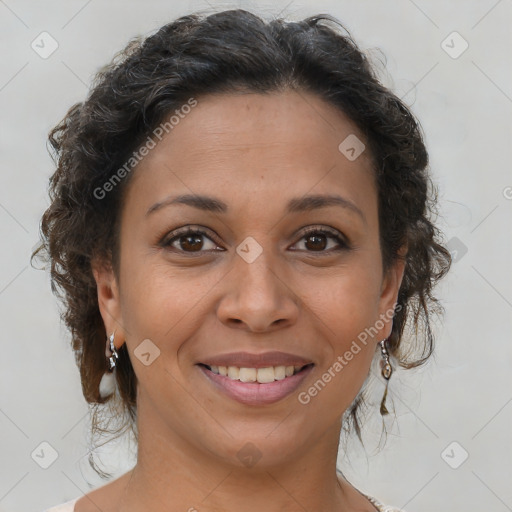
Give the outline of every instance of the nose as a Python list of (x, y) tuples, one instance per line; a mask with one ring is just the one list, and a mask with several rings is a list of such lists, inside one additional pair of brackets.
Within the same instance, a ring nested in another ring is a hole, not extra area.
[(282, 271), (282, 267), (272, 264), (271, 259), (267, 257), (264, 251), (253, 263), (248, 263), (237, 255), (234, 262), (235, 268), (225, 276), (226, 290), (220, 301), (217, 311), (217, 316), (221, 323), (230, 327), (244, 329), (254, 332), (267, 332), (292, 325), (297, 321), (299, 312), (299, 298), (293, 290)]

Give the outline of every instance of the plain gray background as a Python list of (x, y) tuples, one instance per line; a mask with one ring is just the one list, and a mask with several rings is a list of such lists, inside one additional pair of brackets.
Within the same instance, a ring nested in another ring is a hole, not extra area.
[[(512, 374), (512, 277), (510, 272), (512, 193), (511, 157), (512, 67), (510, 59), (512, 8), (511, 0), (435, 1), (291, 1), (225, 3), (200, 1), (30, 1), (0, 0), (1, 67), (0, 76), (1, 145), (0, 174), (0, 232), (2, 243), (0, 274), (1, 355), (0, 362), (0, 511), (16, 512), (41, 511), (103, 484), (87, 464), (88, 409), (81, 393), (79, 376), (47, 274), (29, 266), (29, 255), (38, 239), (39, 219), (48, 202), (46, 188), (53, 166), (46, 149), (46, 135), (72, 104), (85, 98), (92, 75), (135, 35), (146, 35), (180, 15), (197, 10), (243, 7), (265, 16), (280, 14), (293, 20), (324, 11), (341, 19), (363, 49), (380, 48), (388, 60), (381, 79), (409, 104), (424, 128), (434, 177), (440, 187), (441, 217), (439, 221), (456, 259), (451, 273), (438, 290), (447, 312), (439, 327), (436, 357), (424, 370), (397, 373), (392, 379), (390, 392), (397, 411), (397, 422), (388, 422), (388, 443), (379, 453), (379, 413), (369, 422), (365, 436), (367, 454), (353, 441), (348, 458), (340, 455), (339, 464), (354, 485), (384, 502), (405, 508), (406, 512), (512, 511), (511, 462)], [(104, 467), (120, 475), (133, 465), (126, 448), (102, 449)], [(43, 59), (30, 45), (45, 30), (58, 44), (57, 51)], [(46, 470), (39, 466), (53, 453), (47, 442), (59, 456)], [(376, 403), (382, 390), (377, 381)]]

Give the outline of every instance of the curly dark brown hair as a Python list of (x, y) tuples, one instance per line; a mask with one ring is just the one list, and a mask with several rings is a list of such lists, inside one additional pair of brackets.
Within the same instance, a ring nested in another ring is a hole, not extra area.
[[(380, 82), (372, 65), (340, 22), (330, 15), (316, 15), (297, 22), (274, 19), (268, 22), (245, 10), (232, 10), (208, 15), (198, 13), (182, 17), (162, 27), (153, 36), (135, 39), (96, 75), (93, 86), (86, 100), (74, 105), (48, 136), (57, 168), (50, 180), (50, 205), (41, 220), (41, 243), (32, 255), (42, 257), (50, 266), (52, 289), (65, 306), (61, 316), (71, 333), (72, 345), (80, 372), (84, 397), (94, 410), (92, 431), (99, 431), (98, 406), (106, 401), (99, 396), (99, 382), (106, 369), (105, 350), (106, 331), (98, 306), (97, 290), (91, 267), (93, 259), (106, 262), (119, 277), (119, 225), (124, 191), (133, 173), (129, 173), (106, 194), (98, 192), (130, 158), (160, 123), (192, 97), (241, 91), (268, 93), (290, 90), (311, 92), (345, 114), (360, 128), (372, 160), (377, 183), (381, 251), (385, 270), (400, 256), (399, 250), (405, 243), (407, 248), (405, 272), (398, 297), (398, 305), (388, 343), (390, 354), (401, 367), (410, 368), (423, 364), (433, 353), (434, 337), (431, 327), (431, 313), (442, 313), (443, 308), (432, 292), (434, 285), (449, 269), (452, 258), (441, 242), (441, 234), (432, 222), (437, 202), (436, 192), (428, 173), (428, 156), (419, 123), (404, 103)], [(121, 349), (116, 374), (119, 396), (115, 398), (117, 410), (127, 413), (123, 428), (136, 425), (136, 379), (125, 344)], [(361, 407), (366, 403), (361, 392), (345, 414), (361, 441)]]

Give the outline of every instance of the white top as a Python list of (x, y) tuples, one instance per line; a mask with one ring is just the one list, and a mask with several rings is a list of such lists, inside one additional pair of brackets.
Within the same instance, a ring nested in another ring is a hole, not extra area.
[(60, 505), (47, 509), (43, 512), (73, 512), (75, 503), (77, 502), (80, 497), (77, 497)]
[[(75, 504), (81, 496), (57, 506), (46, 510), (43, 512), (74, 512), (74, 506)], [(390, 506), (384, 505), (374, 498), (369, 496), (365, 494), (364, 496), (368, 498), (371, 503), (376, 507), (379, 512), (406, 512), (402, 509), (400, 509)]]

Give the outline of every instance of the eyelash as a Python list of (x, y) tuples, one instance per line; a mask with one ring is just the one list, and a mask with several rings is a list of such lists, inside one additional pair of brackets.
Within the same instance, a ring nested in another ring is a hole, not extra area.
[[(197, 228), (186, 227), (174, 231), (163, 238), (159, 244), (163, 248), (169, 249), (193, 256), (196, 255), (201, 255), (206, 252), (210, 252), (210, 250), (188, 251), (171, 247), (174, 242), (187, 236), (196, 235), (204, 236), (213, 242), (218, 243), (207, 231)], [(336, 240), (340, 247), (328, 250), (314, 251), (305, 251), (314, 255), (319, 256), (330, 254), (334, 252), (351, 250), (351, 247), (347, 240), (344, 238), (337, 232), (328, 228), (312, 226), (304, 230), (299, 241), (300, 241), (310, 235), (317, 234), (327, 235), (327, 237)], [(168, 237), (172, 235), (172, 239)]]

